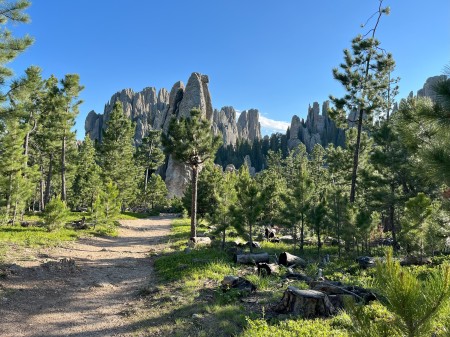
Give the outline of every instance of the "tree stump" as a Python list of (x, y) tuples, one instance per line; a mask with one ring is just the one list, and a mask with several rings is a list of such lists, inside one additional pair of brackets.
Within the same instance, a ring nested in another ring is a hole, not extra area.
[(270, 264), (268, 263), (258, 263), (258, 275), (261, 276), (265, 276), (274, 275), (279, 273), (279, 265), (274, 263)]
[(190, 240), (192, 242), (197, 246), (198, 245), (211, 245), (211, 238), (207, 237), (191, 237)]
[(269, 261), (269, 254), (267, 253), (260, 253), (256, 254), (245, 254), (235, 255), (235, 262), (239, 264), (251, 264), (264, 263), (262, 262), (268, 263)]
[(306, 267), (307, 264), (306, 261), (299, 257), (291, 254), (287, 252), (284, 252), (280, 254), (278, 262), (280, 265), (289, 266), (297, 265), (302, 267)]
[(274, 307), (274, 311), (281, 313), (286, 313), (298, 315), (305, 318), (322, 317), (328, 317), (334, 314), (336, 310), (325, 293), (313, 290), (300, 290), (297, 288), (289, 286), (285, 292), (280, 302)]

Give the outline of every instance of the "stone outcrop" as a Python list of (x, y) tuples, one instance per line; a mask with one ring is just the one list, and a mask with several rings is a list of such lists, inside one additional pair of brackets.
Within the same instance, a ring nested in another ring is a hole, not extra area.
[(169, 102), (169, 94), (166, 89), (162, 88), (157, 93), (155, 87), (148, 87), (137, 93), (130, 89), (125, 89), (114, 94), (105, 106), (103, 114), (98, 114), (92, 111), (88, 114), (85, 123), (85, 132), (93, 139), (102, 141), (102, 131), (106, 126), (113, 108), (116, 101), (122, 102), (124, 114), (135, 123), (135, 141), (138, 145), (150, 129), (160, 129), (162, 125)]
[(417, 96), (420, 97), (428, 97), (432, 99), (430, 100), (436, 101), (436, 93), (435, 93), (433, 88), (437, 83), (446, 79), (448, 77), (446, 75), (442, 75), (438, 76), (428, 77), (422, 89), (417, 90)]
[[(102, 141), (102, 131), (106, 127), (115, 102), (120, 101), (123, 106), (123, 113), (135, 123), (135, 132), (134, 139), (137, 146), (140, 142), (150, 129), (160, 129), (167, 132), (171, 118), (189, 117), (191, 109), (196, 108), (200, 109), (203, 117), (210, 121), (215, 134), (222, 134), (224, 145), (235, 145), (238, 139), (247, 140), (251, 142), (255, 139), (260, 139), (261, 135), (258, 111), (254, 109), (242, 112), (237, 122), (235, 109), (229, 105), (219, 110), (213, 110), (211, 98), (208, 87), (209, 80), (208, 76), (197, 73), (192, 73), (186, 86), (180, 81), (175, 83), (170, 92), (163, 88), (158, 91), (153, 87), (149, 87), (137, 93), (130, 89), (125, 89), (114, 94), (105, 106), (103, 114), (98, 114), (94, 111), (89, 112), (85, 122), (85, 130), (92, 140)], [(187, 166), (174, 160), (170, 155), (160, 171), (165, 180), (170, 196), (181, 197), (190, 179), (190, 171)]]
[(327, 101), (323, 103), (321, 110), (318, 102), (314, 102), (312, 107), (309, 106), (306, 120), (302, 119), (295, 115), (292, 118), (290, 129), (290, 136), (288, 141), (288, 145), (291, 150), (300, 143), (304, 143), (308, 152), (312, 150), (315, 144), (319, 144), (325, 147), (331, 142), (337, 146), (344, 146), (345, 140), (345, 135), (344, 130), (338, 128), (333, 120), (329, 117), (327, 113), (329, 106), (329, 102)]
[(249, 109), (251, 110), (246, 110), (241, 113), (238, 119), (237, 126), (239, 138), (247, 140), (252, 143), (256, 139), (261, 139), (261, 131), (259, 120), (259, 111), (256, 109)]
[(215, 135), (222, 134), (223, 136), (223, 145), (235, 145), (239, 136), (238, 130), (236, 122), (236, 112), (234, 108), (230, 106), (222, 107), (220, 111), (215, 109), (213, 113), (213, 129)]

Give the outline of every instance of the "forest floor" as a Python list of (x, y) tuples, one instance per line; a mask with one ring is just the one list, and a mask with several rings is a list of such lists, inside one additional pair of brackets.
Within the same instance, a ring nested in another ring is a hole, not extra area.
[(150, 219), (130, 220), (121, 220), (118, 237), (88, 237), (53, 248), (28, 248), (10, 252), (0, 269), (0, 336), (8, 337), (68, 336), (72, 337), (91, 336), (132, 336), (136, 328), (129, 317), (140, 300), (139, 292), (151, 284), (154, 278), (152, 256), (163, 250), (170, 230), (173, 217), (162, 216)]

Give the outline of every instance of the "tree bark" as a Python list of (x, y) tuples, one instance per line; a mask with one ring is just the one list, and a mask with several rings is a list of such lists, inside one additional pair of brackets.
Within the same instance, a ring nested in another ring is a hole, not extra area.
[(243, 254), (235, 255), (235, 262), (239, 264), (251, 264), (264, 263), (262, 262), (268, 263), (269, 261), (269, 254), (267, 253), (259, 253), (255, 254)]
[(144, 188), (145, 193), (147, 191), (148, 181), (149, 169), (147, 168), (146, 167), (145, 172)]
[(307, 265), (306, 261), (299, 257), (291, 254), (287, 252), (284, 252), (279, 255), (278, 263), (281, 265), (287, 266), (298, 265), (304, 267)]
[[(398, 250), (397, 247), (396, 228), (395, 227), (395, 208), (393, 202), (393, 200), (391, 200), (391, 203), (389, 209), (389, 220), (391, 227), (393, 242), (393, 250), (396, 251)], [(391, 197), (393, 197), (395, 192), (395, 188), (394, 184), (391, 184)]]
[(41, 175), (39, 187), (39, 211), (43, 211), (45, 206), (44, 195), (44, 175), (43, 168), (41, 165), (40, 169), (41, 171)]
[(9, 176), (8, 190), (7, 194), (6, 207), (6, 216), (9, 217), (10, 210), (11, 206), (12, 190), (12, 173), (10, 173)]
[(270, 264), (268, 263), (258, 263), (258, 275), (261, 276), (265, 276), (274, 275), (279, 273), (279, 265), (275, 263)]
[(197, 235), (196, 231), (197, 203), (197, 198), (198, 176), (198, 166), (193, 164), (192, 169), (192, 188), (191, 209), (191, 237), (196, 237)]
[(278, 312), (295, 314), (305, 318), (322, 317), (327, 317), (333, 315), (336, 311), (326, 294), (322, 292), (313, 290), (300, 290), (290, 285), (285, 292), (281, 301), (275, 306), (274, 311)]
[(65, 201), (66, 199), (66, 168), (65, 164), (66, 146), (66, 138), (65, 133), (62, 138), (61, 158), (61, 200)]
[(357, 137), (354, 154), (353, 165), (351, 184), (350, 201), (352, 203), (354, 203), (355, 199), (356, 191), (357, 173), (359, 161), (359, 153), (360, 149), (361, 137), (363, 118), (364, 110), (360, 108), (359, 114), (357, 132)]
[(44, 207), (50, 200), (51, 181), (52, 176), (53, 162), (53, 154), (50, 154), (49, 167), (46, 184), (44, 200)]
[(211, 243), (211, 238), (207, 237), (191, 237), (190, 240), (191, 241), (196, 245), (210, 245)]
[(300, 240), (300, 252), (303, 253), (304, 249), (304, 214), (302, 211), (301, 216), (301, 223)]

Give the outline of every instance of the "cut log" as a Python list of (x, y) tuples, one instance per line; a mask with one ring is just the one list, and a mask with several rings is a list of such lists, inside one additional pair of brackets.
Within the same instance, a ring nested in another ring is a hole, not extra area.
[(299, 257), (291, 254), (287, 252), (284, 252), (280, 254), (278, 262), (281, 265), (287, 266), (291, 266), (295, 265), (297, 266), (306, 267), (307, 264), (306, 261)]
[(284, 235), (279, 238), (281, 242), (288, 243), (293, 243), (294, 240), (292, 235)]
[(430, 264), (432, 263), (431, 259), (427, 257), (423, 257), (413, 256), (409, 255), (411, 256), (406, 256), (402, 261), (401, 259), (400, 265), (403, 266), (421, 265)]
[(258, 275), (263, 276), (275, 275), (279, 273), (279, 265), (274, 263), (271, 264), (267, 263), (258, 263)]
[(360, 268), (365, 269), (373, 267), (375, 267), (376, 262), (374, 258), (373, 257), (365, 256), (361, 256), (356, 259), (360, 267)]
[(274, 311), (281, 313), (286, 313), (298, 315), (305, 318), (322, 317), (327, 317), (333, 315), (336, 311), (336, 310), (325, 293), (313, 290), (300, 290), (290, 285), (284, 293), (282, 300), (274, 307)]
[(221, 287), (224, 292), (230, 289), (237, 289), (246, 292), (255, 292), (257, 288), (254, 284), (244, 278), (230, 275), (229, 276), (225, 276), (223, 280), (221, 282)]
[(191, 237), (190, 240), (192, 242), (196, 245), (211, 245), (211, 238), (207, 237)]
[(269, 254), (267, 253), (260, 253), (256, 254), (247, 254), (235, 255), (235, 262), (239, 264), (251, 264), (264, 263), (262, 262), (268, 263), (269, 261)]
[(265, 237), (268, 241), (269, 240), (273, 238), (275, 238), (276, 234), (276, 230), (273, 228), (266, 227), (265, 230)]
[(294, 280), (303, 281), (309, 284), (309, 283), (313, 281), (314, 280), (310, 277), (304, 274), (291, 272), (288, 272), (285, 277), (285, 278)]
[[(261, 249), (261, 245), (257, 242), (253, 241), (252, 243), (252, 247), (254, 248)], [(250, 247), (250, 243), (249, 241), (245, 243), (244, 246)]]

